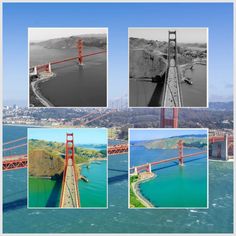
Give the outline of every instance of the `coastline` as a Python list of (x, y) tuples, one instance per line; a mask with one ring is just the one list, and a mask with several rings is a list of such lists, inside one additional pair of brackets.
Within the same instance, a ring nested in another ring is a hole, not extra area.
[(106, 159), (106, 162), (108, 158), (106, 157), (107, 158), (99, 157), (97, 158), (91, 158), (87, 161), (89, 162), (84, 162), (76, 164), (76, 165), (80, 167), (81, 166), (88, 164), (89, 164), (94, 161), (105, 161)]
[(44, 127), (48, 128), (52, 126), (35, 125), (31, 124), (11, 124), (5, 123), (7, 124), (3, 123), (3, 126), (13, 126), (26, 127), (30, 127), (28, 126), (33, 127)]
[(81, 172), (82, 172), (81, 169), (82, 171), (81, 167), (85, 165), (89, 165), (91, 163), (95, 161), (107, 161), (107, 158), (102, 158), (98, 157), (100, 158), (92, 158), (87, 161), (89, 162), (85, 162), (76, 164), (77, 168), (78, 176), (78, 180), (80, 180), (84, 178), (86, 177), (84, 176), (83, 176)]
[(234, 162), (234, 159), (222, 160), (213, 159), (209, 158), (209, 161), (214, 162), (219, 162), (232, 163)]
[(55, 74), (53, 73), (52, 72), (50, 76), (46, 76), (42, 78), (32, 82), (31, 83), (32, 90), (37, 99), (46, 107), (54, 107), (54, 105), (48, 100), (44, 97), (40, 91), (39, 86), (40, 83), (43, 83), (49, 80), (54, 77), (55, 77)]
[(139, 187), (140, 183), (148, 181), (154, 178), (156, 178), (156, 175), (152, 173), (153, 175), (146, 179), (138, 180), (135, 182), (131, 184), (132, 189), (135, 195), (142, 204), (147, 208), (157, 208), (154, 205), (141, 194), (140, 189)]

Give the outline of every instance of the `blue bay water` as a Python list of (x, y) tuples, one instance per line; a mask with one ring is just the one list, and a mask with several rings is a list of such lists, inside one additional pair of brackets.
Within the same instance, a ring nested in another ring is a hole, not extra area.
[[(88, 178), (89, 182), (87, 183), (80, 181), (78, 183), (81, 199), (81, 207), (107, 207), (107, 161), (99, 161), (97, 162), (93, 162), (88, 166), (91, 168), (87, 169), (84, 165), (82, 168), (82, 174)], [(46, 178), (29, 177), (29, 189), (28, 194), (29, 198), (28, 207), (58, 207), (59, 205), (61, 190), (61, 180), (53, 180)], [(4, 126), (4, 134), (7, 134), (4, 137), (4, 142), (21, 138), (26, 136), (26, 127), (20, 126)], [(25, 154), (27, 151), (26, 146), (14, 150), (4, 152), (5, 156), (17, 154)], [(21, 144), (26, 142), (26, 138), (25, 140), (20, 140), (17, 144)], [(94, 150), (99, 150), (102, 148), (96, 148), (95, 146)], [(10, 147), (15, 144), (10, 144), (6, 147)], [(85, 148), (92, 148), (92, 145), (88, 146)], [(14, 134), (11, 132), (14, 131)]]
[(89, 168), (87, 168), (87, 165), (83, 165), (81, 171), (82, 175), (86, 176), (89, 182), (79, 181), (79, 189), (80, 195), (81, 207), (107, 207), (107, 161), (103, 160), (105, 161), (97, 161), (90, 163)]
[[(43, 96), (46, 98), (56, 106), (72, 107), (77, 106), (91, 107), (98, 106), (106, 106), (107, 83), (106, 66), (106, 52), (89, 57), (84, 58), (84, 63), (83, 68), (79, 68), (76, 61), (71, 61), (52, 66), (52, 70), (56, 75), (56, 77), (39, 84), (40, 90)], [(75, 57), (77, 54), (77, 49), (50, 49), (37, 45), (30, 45), (30, 66), (33, 66), (47, 63), (49, 61), (56, 61), (71, 57)], [(84, 55), (93, 52), (101, 52), (102, 48), (90, 47), (84, 47)], [(69, 96), (64, 96), (69, 93)]]
[[(128, 165), (127, 154), (124, 155), (110, 156), (108, 162), (108, 209), (100, 209), (96, 210), (92, 209), (80, 210), (49, 210), (27, 209), (27, 180), (26, 169), (4, 172), (3, 175), (3, 229), (4, 233), (82, 233), (119, 233), (123, 232), (130, 233), (211, 233), (232, 233), (233, 229), (233, 163), (210, 162), (209, 167), (209, 209), (199, 210), (165, 210), (161, 209), (155, 210), (140, 210), (128, 209), (128, 170), (127, 172)], [(4, 127), (3, 140), (10, 136), (14, 139), (26, 134), (26, 127)]]
[[(185, 207), (207, 207), (207, 154), (202, 154), (193, 157), (184, 159), (184, 166), (179, 166), (178, 161), (174, 161), (152, 166), (152, 171), (157, 177), (139, 184), (141, 194), (147, 199), (156, 207), (168, 207), (172, 208)], [(143, 146), (131, 146), (130, 157), (131, 166), (135, 166), (155, 161), (178, 156), (178, 149), (148, 149)], [(184, 155), (198, 152), (203, 150), (193, 148), (184, 148)]]
[[(89, 182), (79, 181), (78, 184), (80, 196), (81, 207), (107, 207), (107, 173), (106, 175), (107, 169), (107, 161), (99, 161), (90, 163), (89, 168), (85, 167), (88, 165), (83, 165), (80, 173), (88, 178)], [(47, 178), (43, 178), (29, 177), (29, 207), (59, 207), (60, 198), (61, 190), (61, 180), (55, 181), (57, 180), (52, 180)]]

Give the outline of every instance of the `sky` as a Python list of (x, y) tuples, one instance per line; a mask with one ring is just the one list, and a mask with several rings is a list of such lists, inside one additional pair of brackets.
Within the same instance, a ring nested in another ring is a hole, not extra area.
[(130, 141), (137, 141), (150, 140), (157, 139), (166, 138), (174, 136), (186, 135), (201, 134), (207, 135), (207, 129), (187, 129), (189, 130), (181, 129), (176, 129), (178, 130), (172, 129), (142, 129), (131, 129), (130, 132)]
[(105, 34), (107, 33), (107, 29), (103, 28), (53, 28), (49, 27), (47, 28), (29, 28), (29, 32), (28, 30), (29, 36), (29, 40), (30, 42), (35, 41), (40, 41), (57, 38), (74, 36), (86, 34)]
[(107, 129), (103, 128), (70, 128), (66, 129), (62, 128), (28, 128), (28, 139), (36, 139), (50, 141), (65, 142), (66, 140), (66, 133), (73, 133), (74, 137), (74, 143), (77, 144), (107, 144)]
[(130, 28), (129, 31), (129, 37), (143, 38), (149, 40), (168, 41), (168, 31), (176, 31), (176, 36), (178, 44), (179, 43), (207, 43), (207, 29), (205, 28), (181, 28), (183, 29), (177, 28), (142, 28), (138, 29), (138, 28), (134, 29)]
[(108, 79), (109, 99), (121, 96), (128, 93), (128, 27), (208, 27), (209, 31), (209, 79), (209, 101), (232, 101), (233, 81), (233, 3), (3, 3), (3, 92), (4, 105), (10, 105), (15, 103), (19, 105), (27, 105), (28, 97), (28, 39), (27, 37), (28, 27), (108, 27)]

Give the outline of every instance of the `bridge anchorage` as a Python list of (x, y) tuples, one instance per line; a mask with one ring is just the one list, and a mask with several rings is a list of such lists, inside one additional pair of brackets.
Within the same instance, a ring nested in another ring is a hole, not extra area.
[(183, 102), (182, 101), (182, 95), (180, 83), (180, 76), (178, 64), (177, 42), (177, 38), (176, 31), (169, 31), (168, 34), (168, 64), (167, 71), (165, 79), (163, 96), (162, 101), (162, 106), (165, 107), (181, 107)]
[(152, 173), (152, 166), (175, 161), (178, 161), (178, 163), (180, 167), (184, 166), (184, 159), (187, 158), (193, 157), (202, 154), (207, 153), (207, 150), (190, 154), (188, 154), (184, 155), (183, 152), (184, 147), (183, 144), (184, 144), (183, 140), (179, 140), (177, 144), (178, 152), (178, 157), (174, 157), (157, 161), (152, 162), (144, 164), (138, 166), (134, 166), (130, 168), (130, 175), (140, 175), (140, 173), (144, 172), (148, 173)]
[(84, 64), (84, 58), (104, 53), (106, 53), (106, 50), (99, 51), (97, 52), (93, 52), (86, 54), (84, 54), (84, 51), (83, 40), (79, 38), (76, 44), (77, 52), (77, 56), (75, 57), (66, 58), (61, 60), (49, 62), (45, 64), (40, 65), (36, 65), (30, 68), (30, 78), (50, 77), (54, 75), (53, 71), (52, 70), (52, 66), (58, 64), (64, 63), (70, 61), (76, 60), (78, 63), (80, 69)]
[(222, 160), (226, 160), (226, 161), (230, 159), (230, 157), (233, 157), (233, 151), (234, 147), (233, 145), (234, 140), (233, 136), (229, 136), (226, 134), (223, 136), (213, 136), (209, 137), (209, 156), (214, 159)]
[(67, 133), (66, 136), (66, 143), (64, 172), (63, 173), (62, 187), (60, 199), (60, 208), (79, 208), (80, 206), (80, 200), (78, 186), (78, 177), (75, 160), (74, 155), (74, 142), (73, 133)]

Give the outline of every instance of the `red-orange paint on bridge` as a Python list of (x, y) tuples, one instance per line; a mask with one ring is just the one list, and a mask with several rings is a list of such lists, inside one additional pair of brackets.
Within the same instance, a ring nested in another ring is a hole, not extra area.
[(63, 63), (74, 60), (77, 60), (80, 65), (84, 64), (83, 63), (83, 59), (86, 57), (88, 57), (100, 54), (106, 53), (108, 51), (104, 50), (96, 52), (92, 52), (85, 54), (84, 55), (83, 48), (83, 41), (79, 39), (77, 43), (77, 45), (78, 55), (74, 57), (67, 58), (60, 60), (49, 62), (45, 64), (40, 65), (36, 65), (30, 68), (30, 70), (35, 70), (36, 73), (38, 73), (38, 71), (44, 71), (51, 72), (51, 66), (54, 65)]

